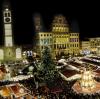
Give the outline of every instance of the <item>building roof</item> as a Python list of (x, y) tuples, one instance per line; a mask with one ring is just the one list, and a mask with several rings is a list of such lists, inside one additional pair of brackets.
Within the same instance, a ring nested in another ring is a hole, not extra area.
[(0, 68), (0, 72), (1, 70), (4, 74), (5, 73), (7, 72), (5, 68)]
[(17, 84), (12, 84), (4, 86), (3, 85), (0, 89), (0, 92), (1, 96), (5, 97), (9, 97), (12, 93), (15, 97), (16, 98), (21, 97), (26, 95), (31, 93), (30, 92), (30, 91), (24, 87), (25, 86), (18, 84), (20, 83), (15, 83)]
[(7, 87), (5, 86), (1, 88), (0, 91), (0, 95), (4, 97), (9, 97), (11, 94), (11, 90)]
[(20, 84), (16, 84), (11, 86), (10, 87), (12, 91), (15, 96), (16, 97), (20, 97), (25, 95), (29, 93), (29, 89), (28, 91), (24, 86), (21, 86)]
[(62, 73), (63, 75), (69, 78), (70, 77), (76, 74), (80, 74), (76, 71), (74, 70), (64, 70)]

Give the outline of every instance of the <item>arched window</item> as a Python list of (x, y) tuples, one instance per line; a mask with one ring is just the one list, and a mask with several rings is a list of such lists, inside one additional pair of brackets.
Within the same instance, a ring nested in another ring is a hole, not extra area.
[(11, 16), (9, 12), (8, 15), (9, 18)]
[(5, 13), (4, 16), (7, 17), (7, 13)]

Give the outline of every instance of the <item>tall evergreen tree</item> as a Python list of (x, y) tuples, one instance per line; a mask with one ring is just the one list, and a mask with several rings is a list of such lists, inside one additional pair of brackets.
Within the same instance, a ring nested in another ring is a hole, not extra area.
[(49, 85), (54, 81), (58, 74), (57, 73), (57, 69), (56, 71), (55, 65), (52, 59), (51, 53), (49, 48), (46, 46), (42, 54), (43, 54), (42, 57), (41, 64), (41, 66), (42, 70), (41, 68), (44, 80), (46, 83), (46, 84), (50, 84)]

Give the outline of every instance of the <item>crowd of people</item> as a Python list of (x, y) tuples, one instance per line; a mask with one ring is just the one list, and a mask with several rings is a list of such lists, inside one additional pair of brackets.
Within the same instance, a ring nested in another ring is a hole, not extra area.
[[(41, 90), (41, 87), (38, 87), (38, 89), (36, 89), (36, 84), (35, 86), (34, 78), (32, 77), (28, 78), (30, 79), (21, 80), (17, 82), (7, 81), (0, 81), (0, 86), (4, 85), (8, 85), (14, 83), (18, 83), (22, 84), (28, 89), (31, 91), (31, 95), (34, 96), (34, 99), (36, 98), (37, 99), (75, 99), (73, 98), (78, 99), (99, 99), (100, 98), (100, 94), (99, 93), (89, 94), (79, 93), (79, 94), (75, 92), (72, 88), (73, 84), (77, 81), (76, 80), (72, 81), (63, 81), (62, 87), (62, 91), (58, 92), (57, 89), (55, 92), (51, 92), (50, 88), (48, 92), (45, 91), (44, 93), (45, 88), (44, 90), (43, 87), (41, 92), (40, 88)], [(99, 77), (98, 79), (96, 78), (97, 81), (100, 81)], [(0, 99), (3, 99), (1, 96)], [(58, 88), (58, 85), (57, 86)]]
[[(34, 95), (36, 96), (41, 98), (39, 99), (100, 99), (100, 94), (99, 93), (89, 94), (80, 93), (76, 93), (72, 88), (73, 84), (77, 81), (69, 81), (71, 82), (67, 81), (69, 82), (64, 82), (63, 86), (63, 90), (61, 92), (57, 92), (57, 91), (52, 93), (50, 90), (46, 95), (46, 93), (42, 93), (40, 94), (41, 93)], [(42, 98), (43, 97), (45, 98)]]
[[(59, 86), (61, 84), (60, 88), (62, 89), (60, 91), (56, 90), (55, 91), (51, 91), (51, 89), (54, 89), (47, 86), (38, 86), (38, 88), (36, 87), (36, 83), (34, 79), (34, 77), (29, 77), (31, 78), (15, 81), (10, 81), (8, 80), (4, 81), (0, 81), (0, 86), (8, 85), (11, 84), (15, 83), (19, 83), (23, 85), (25, 85), (23, 86), (30, 90), (31, 93), (30, 93), (34, 98), (32, 99), (100, 99), (100, 94), (98, 93), (91, 94), (77, 93), (72, 89), (73, 84), (77, 81), (76, 80), (70, 81), (66, 81), (62, 80), (61, 82), (55, 81), (54, 84), (51, 84), (56, 88), (58, 88), (58, 84)], [(96, 81), (100, 82), (100, 78), (95, 78)], [(16, 70), (21, 66), (14, 66), (16, 67), (15, 71)], [(28, 66), (27, 68), (23, 70), (23, 72), (27, 70), (28, 70)], [(31, 64), (31, 65), (35, 67), (34, 64)], [(0, 99), (4, 99), (1, 97), (0, 95)], [(35, 69), (34, 69), (35, 71), (37, 70)], [(58, 83), (57, 86), (56, 83)]]

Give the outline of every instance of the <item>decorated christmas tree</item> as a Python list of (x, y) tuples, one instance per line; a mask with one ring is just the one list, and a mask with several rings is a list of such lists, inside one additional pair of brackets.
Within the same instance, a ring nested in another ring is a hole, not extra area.
[(53, 81), (58, 77), (59, 73), (58, 75), (56, 68), (55, 69), (55, 65), (52, 59), (51, 53), (49, 47), (46, 46), (44, 50), (43, 50), (41, 64), (41, 66), (42, 70), (41, 68), (42, 71), (44, 82), (49, 85), (53, 83), (51, 82), (55, 82)]

